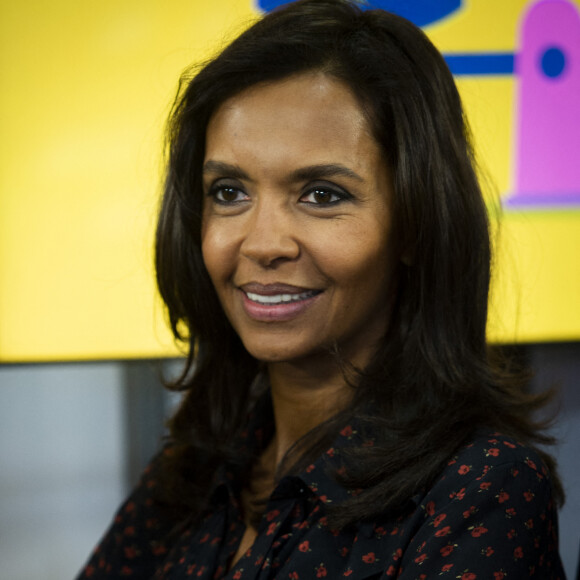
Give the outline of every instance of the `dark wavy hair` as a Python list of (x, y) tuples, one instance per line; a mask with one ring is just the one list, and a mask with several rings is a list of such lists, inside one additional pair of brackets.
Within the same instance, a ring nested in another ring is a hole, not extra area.
[[(320, 71), (348, 85), (363, 107), (392, 175), (394, 187), (393, 222), (401, 256), (397, 294), (387, 335), (366, 369), (351, 369), (344, 363), (345, 376), (353, 385), (353, 404), (303, 438), (291, 451), (281, 473), (300, 470), (322, 451), (349, 417), (358, 416), (378, 437), (375, 447), (351, 449), (347, 458), (348, 469), (339, 478), (344, 486), (363, 490), (333, 513), (334, 523), (342, 526), (383, 511), (397, 512), (414, 493), (430, 484), (456, 449), (482, 427), (499, 430), (532, 445), (552, 443), (532, 414), (546, 402), (546, 396), (526, 394), (524, 379), (493, 361), (485, 338), (491, 265), (490, 235), (487, 212), (476, 174), (468, 127), (454, 80), (443, 58), (421, 30), (403, 18), (381, 10), (364, 10), (347, 0), (301, 0), (270, 13), (231, 42), (217, 57), (183, 75), (167, 128), (167, 173), (156, 238), (156, 267), (159, 290), (166, 305), (173, 334), (189, 348), (184, 371), (173, 387), (188, 392), (169, 426), (174, 448), (165, 470), (172, 502), (195, 514), (203, 507), (214, 471), (225, 459), (236, 457), (235, 437), (243, 426), (254, 395), (252, 386), (260, 369), (226, 319), (203, 262), (201, 250), (202, 178), (206, 130), (213, 113), (229, 98), (253, 86), (312, 71)], [(563, 496), (552, 457), (541, 452), (554, 477), (557, 497)]]

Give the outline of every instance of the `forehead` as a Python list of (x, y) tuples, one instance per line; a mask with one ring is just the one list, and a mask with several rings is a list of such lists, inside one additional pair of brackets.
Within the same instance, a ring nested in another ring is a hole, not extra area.
[(266, 155), (278, 149), (288, 154), (290, 150), (299, 151), (304, 155), (315, 154), (322, 157), (343, 156), (375, 156), (378, 152), (378, 145), (373, 136), (365, 111), (352, 91), (345, 83), (321, 72), (311, 72), (294, 76), (275, 82), (260, 84), (247, 89), (225, 101), (214, 113), (208, 125), (206, 143), (206, 160), (216, 155), (250, 153), (253, 147), (256, 155)]

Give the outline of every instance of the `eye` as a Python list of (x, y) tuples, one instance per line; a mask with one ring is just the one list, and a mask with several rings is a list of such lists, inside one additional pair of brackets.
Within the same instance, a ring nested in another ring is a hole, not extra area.
[(213, 198), (218, 204), (234, 204), (248, 199), (247, 194), (239, 188), (231, 186), (224, 186), (219, 184), (212, 187), (207, 195)]
[(333, 188), (328, 186), (315, 186), (305, 193), (301, 198), (301, 202), (316, 205), (334, 205), (351, 198), (352, 196), (346, 192), (337, 188)]

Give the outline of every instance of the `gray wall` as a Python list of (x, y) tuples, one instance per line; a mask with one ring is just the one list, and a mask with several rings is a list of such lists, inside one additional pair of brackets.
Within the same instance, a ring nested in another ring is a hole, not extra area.
[[(143, 361), (40, 365), (0, 366), (0, 577), (12, 580), (64, 580), (73, 578), (108, 525), (115, 510), (134, 482), (141, 468), (159, 444), (164, 419), (175, 401), (164, 396), (159, 386), (158, 374), (175, 372), (175, 364)], [(538, 372), (534, 385), (560, 382), (562, 406), (555, 433), (560, 439), (557, 453), (568, 496), (567, 503), (560, 515), (562, 555), (570, 579), (576, 568), (580, 544), (580, 460), (580, 344), (530, 346), (527, 351)]]

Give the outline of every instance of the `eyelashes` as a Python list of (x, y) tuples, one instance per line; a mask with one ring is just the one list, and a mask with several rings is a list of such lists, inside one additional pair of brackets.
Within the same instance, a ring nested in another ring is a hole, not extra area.
[(240, 189), (232, 186), (215, 185), (210, 188), (207, 196), (211, 198), (217, 203), (223, 205), (239, 204), (239, 203), (250, 199), (248, 195)]
[(300, 200), (304, 203), (315, 205), (332, 206), (347, 200), (352, 199), (352, 195), (340, 188), (325, 186), (315, 186), (301, 196)]
[[(344, 189), (337, 186), (324, 184), (314, 184), (303, 188), (303, 192), (299, 198), (299, 202), (310, 206), (331, 207), (338, 205), (343, 202), (354, 199), (352, 195)], [(243, 188), (237, 186), (224, 184), (217, 182), (210, 187), (207, 196), (213, 200), (216, 204), (224, 206), (235, 206), (245, 202), (251, 201), (251, 197), (245, 192)]]

